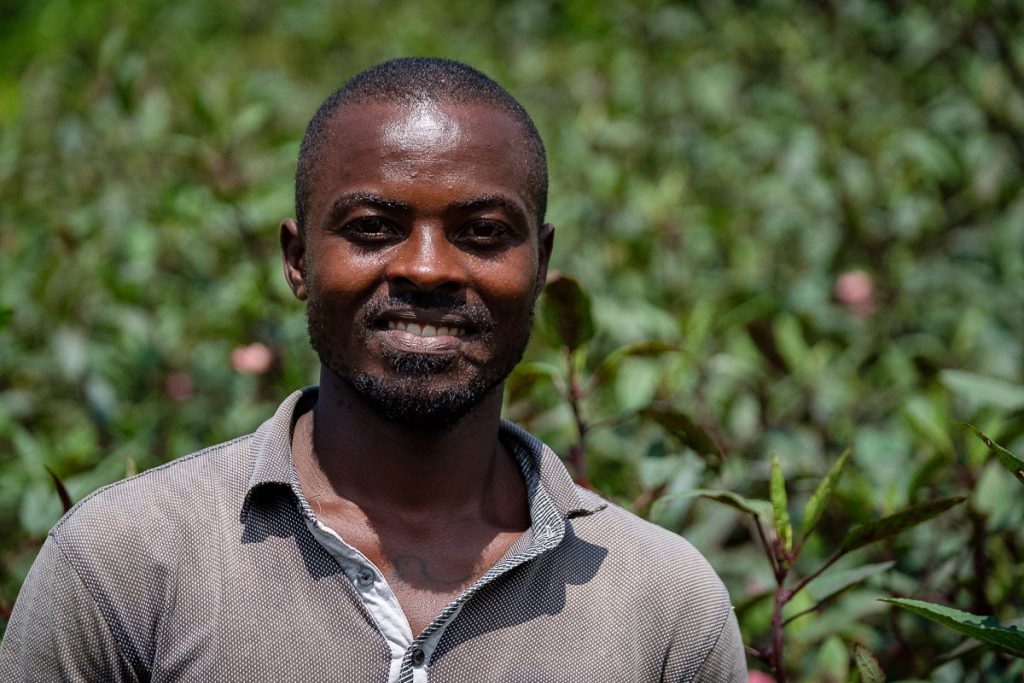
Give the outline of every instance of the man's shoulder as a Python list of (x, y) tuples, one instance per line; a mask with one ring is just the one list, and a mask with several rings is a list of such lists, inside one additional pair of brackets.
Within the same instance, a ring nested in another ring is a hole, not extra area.
[(315, 400), (315, 391), (308, 388), (294, 392), (281, 403), (276, 412), (253, 432), (203, 449), (99, 489), (75, 505), (53, 528), (50, 534), (61, 548), (72, 542), (89, 545), (122, 541), (135, 545), (146, 542), (150, 536), (168, 532), (197, 532), (213, 529), (231, 518), (236, 522), (243, 502), (251, 486), (270, 481), (287, 481), (290, 468), (290, 426), (293, 413), (300, 401)]
[(578, 487), (578, 494), (581, 499), (604, 503), (598, 512), (573, 519), (574, 525), (580, 533), (595, 540), (599, 539), (609, 550), (658, 566), (667, 564), (677, 569), (681, 564), (702, 572), (707, 571), (714, 573), (704, 556), (688, 541), (681, 535), (642, 518), (592, 491)]
[[(607, 553), (604, 561), (610, 574), (629, 578), (628, 584), (642, 587), (643, 591), (653, 591), (664, 596), (672, 595), (681, 600), (700, 603), (704, 608), (714, 606), (723, 611), (731, 610), (731, 604), (727, 591), (717, 573), (703, 554), (681, 535), (644, 519), (614, 503), (603, 501), (604, 505), (597, 512), (572, 519), (573, 532), (581, 542), (597, 546)], [(580, 489), (579, 494), (583, 499), (602, 500), (595, 492)]]
[(567, 548), (578, 565), (589, 568), (591, 589), (588, 594), (599, 606), (600, 614), (629, 625), (650, 642), (665, 644), (668, 650), (666, 671), (697, 671), (720, 646), (728, 651), (726, 657), (737, 672), (742, 669), (742, 653), (738, 653), (739, 642), (732, 605), (727, 589), (705, 556), (682, 536), (648, 521), (613, 503), (602, 500), (596, 493), (580, 490), (578, 494), (595, 512), (570, 518), (571, 534)]
[(50, 533), (59, 546), (65, 549), (70, 545), (90, 545), (117, 541), (135, 543), (166, 531), (171, 527), (187, 525), (190, 519), (209, 516), (220, 501), (242, 496), (251, 470), (249, 452), (253, 433), (202, 449), (96, 490), (77, 503), (55, 524)]

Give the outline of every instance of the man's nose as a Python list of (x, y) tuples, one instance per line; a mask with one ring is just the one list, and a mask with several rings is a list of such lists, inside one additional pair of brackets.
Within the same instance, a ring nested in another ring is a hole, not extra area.
[(388, 278), (391, 283), (415, 289), (440, 293), (453, 293), (465, 287), (465, 272), (462, 265), (458, 248), (450, 242), (442, 229), (431, 226), (417, 226), (394, 253), (394, 258), (389, 265)]

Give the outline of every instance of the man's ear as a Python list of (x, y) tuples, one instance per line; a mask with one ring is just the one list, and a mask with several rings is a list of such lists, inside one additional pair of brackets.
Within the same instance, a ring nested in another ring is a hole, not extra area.
[(307, 290), (305, 278), (305, 248), (304, 239), (294, 219), (289, 218), (282, 222), (280, 228), (280, 240), (285, 278), (295, 297), (300, 300), (305, 300), (307, 296)]
[(550, 223), (546, 223), (539, 228), (538, 240), (539, 252), (538, 270), (536, 286), (536, 293), (539, 294), (545, 286), (549, 264), (553, 248), (553, 243), (555, 231), (555, 227)]

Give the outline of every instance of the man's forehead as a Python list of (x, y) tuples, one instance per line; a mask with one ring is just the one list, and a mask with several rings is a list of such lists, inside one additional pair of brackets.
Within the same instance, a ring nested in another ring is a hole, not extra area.
[[(507, 192), (522, 198), (528, 211), (536, 209), (524, 134), (518, 122), (505, 111), (484, 103), (429, 101), (408, 102), (365, 102), (347, 104), (339, 108), (329, 121), (324, 143), (315, 165), (314, 186), (327, 190), (322, 184), (334, 185), (334, 180), (371, 181), (375, 178), (417, 176), (424, 180), (461, 172), (465, 180), (489, 178)], [(465, 174), (475, 167), (481, 174)], [(315, 189), (313, 194), (328, 199)]]
[(421, 102), (406, 110), (388, 121), (383, 130), (383, 141), (386, 146), (400, 148), (410, 146), (414, 147), (432, 144), (440, 148), (450, 148), (454, 146), (463, 132), (463, 127), (458, 116), (434, 102)]
[(516, 119), (502, 109), (486, 103), (437, 100), (415, 100), (411, 101), (369, 101), (348, 103), (340, 107), (331, 118), (328, 126), (333, 134), (364, 140), (378, 134), (384, 142), (394, 144), (410, 144), (441, 140), (455, 141), (458, 135), (487, 133), (492, 140), (515, 146), (526, 137)]

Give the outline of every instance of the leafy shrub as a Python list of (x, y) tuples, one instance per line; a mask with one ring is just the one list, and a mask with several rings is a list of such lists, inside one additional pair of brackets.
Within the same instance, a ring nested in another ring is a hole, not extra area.
[[(850, 552), (785, 604), (785, 661), (792, 677), (841, 680), (875, 661), (890, 676), (954, 681), (993, 680), (1019, 675), (1020, 663), (875, 599), (894, 596), (949, 606), (1008, 624), (1020, 617), (1023, 498), (981, 442), (953, 426), (966, 419), (1015, 453), (1024, 447), (1024, 200), (1023, 12), (1014, 3), (829, 3), (642, 0), (634, 3), (432, 0), (347, 3), (37, 1), (0, 9), (0, 496), (2, 563), (0, 601), (8, 607), (43, 535), (62, 511), (47, 466), (75, 499), (111, 480), (254, 428), (288, 390), (316, 380), (301, 313), (279, 278), (275, 225), (291, 211), (291, 179), (301, 128), (320, 100), (348, 74), (397, 54), (443, 54), (475, 64), (509, 87), (535, 116), (549, 148), (553, 180), (550, 218), (558, 227), (554, 266), (576, 277), (593, 302), (593, 336), (566, 354), (557, 332), (541, 322), (526, 362), (509, 381), (507, 413), (550, 442), (600, 492), (686, 535), (707, 553), (731, 589), (748, 644), (769, 653), (777, 578), (749, 514), (687, 494), (714, 489), (747, 500), (770, 500), (782, 479), (794, 523), (822, 514), (787, 572), (808, 578), (839, 549), (848, 530), (932, 501), (966, 496), (964, 503), (918, 527)], [(838, 455), (852, 449), (828, 507), (806, 507)]]

